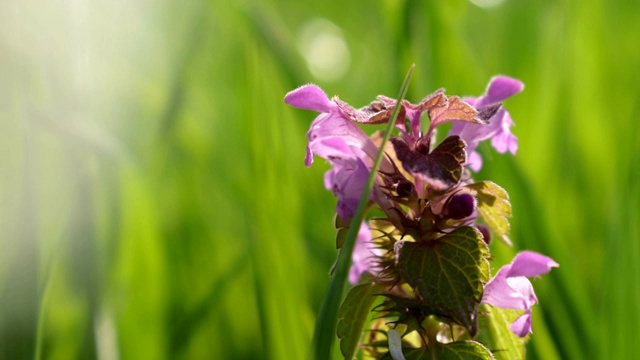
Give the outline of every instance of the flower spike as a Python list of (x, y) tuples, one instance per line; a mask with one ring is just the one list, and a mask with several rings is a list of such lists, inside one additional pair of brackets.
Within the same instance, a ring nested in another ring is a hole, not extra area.
[[(367, 105), (357, 109), (336, 97), (331, 98), (315, 84), (304, 85), (286, 94), (284, 101), (294, 107), (319, 112), (308, 129), (305, 164), (311, 167), (315, 156), (325, 159), (330, 166), (324, 177), (324, 186), (336, 196), (336, 246), (340, 251), (328, 292), (323, 302), (314, 334), (314, 356), (319, 359), (328, 359), (334, 337), (338, 334), (342, 355), (351, 360), (359, 349), (365, 349), (373, 358), (427, 358), (456, 357), (493, 358), (490, 349), (513, 352), (507, 357), (521, 358), (525, 352), (517, 338), (530, 335), (532, 308), (538, 301), (530, 279), (547, 273), (558, 264), (554, 259), (531, 251), (521, 251), (491, 278), (489, 243), (492, 237), (507, 239), (511, 209), (507, 192), (492, 181), (473, 181), (471, 172), (481, 169), (482, 159), (476, 150), (479, 142), (491, 139), (492, 146), (500, 153), (517, 151), (517, 139), (511, 132), (513, 121), (501, 102), (522, 91), (524, 85), (518, 80), (503, 75), (492, 78), (483, 95), (476, 98), (448, 97), (441, 88), (415, 104), (404, 99), (412, 68), (397, 99), (381, 95)], [(505, 323), (499, 309), (480, 311), (480, 304), (519, 311), (519, 316), (511, 324)], [(496, 335), (478, 337), (480, 326), (479, 319), (484, 317), (486, 326), (502, 326), (511, 330), (491, 332)], [(371, 310), (381, 319), (372, 323), (366, 343), (361, 345), (362, 331)], [(450, 132), (439, 144), (434, 129), (445, 122), (453, 122)], [(387, 124), (386, 130), (369, 135), (360, 126)], [(347, 281), (353, 286), (338, 309)], [(370, 208), (376, 214), (367, 221), (364, 215)]]

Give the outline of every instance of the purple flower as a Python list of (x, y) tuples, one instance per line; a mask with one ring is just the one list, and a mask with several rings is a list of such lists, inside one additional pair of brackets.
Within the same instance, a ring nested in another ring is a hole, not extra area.
[(313, 162), (313, 156), (317, 155), (327, 160), (332, 164), (332, 168), (325, 175), (325, 187), (333, 192), (338, 199), (337, 213), (346, 224), (355, 212), (359, 199), (366, 184), (373, 158), (377, 155), (378, 149), (371, 139), (344, 113), (342, 109), (357, 112), (344, 103), (338, 106), (335, 100), (330, 100), (320, 88), (314, 85), (305, 85), (288, 93), (284, 99), (287, 104), (300, 108), (317, 111), (321, 113), (312, 123), (307, 134), (308, 142), (305, 163), (309, 167)]
[(472, 215), (476, 207), (476, 199), (470, 194), (463, 193), (453, 195), (448, 199), (446, 204), (443, 210), (443, 215), (447, 217), (452, 219), (459, 220), (466, 218)]
[(340, 109), (334, 100), (330, 100), (327, 96), (320, 88), (312, 84), (308, 84), (300, 87), (286, 94), (284, 101), (288, 104), (295, 107), (309, 110), (313, 110), (321, 113), (312, 123), (307, 133), (308, 143), (305, 164), (309, 167), (313, 162), (313, 155), (315, 154), (331, 161), (323, 150), (326, 150), (326, 144), (319, 143), (324, 139), (331, 138), (340, 138), (349, 146), (361, 149), (371, 158), (375, 158), (378, 149), (369, 137)]
[(371, 232), (366, 222), (362, 222), (362, 223), (357, 236), (352, 255), (352, 263), (349, 274), (349, 282), (356, 285), (363, 273), (367, 272), (372, 275), (376, 275), (380, 271), (379, 266), (376, 261), (376, 256), (381, 255), (381, 251), (373, 242)]
[[(324, 182), (326, 190), (331, 190), (338, 199), (336, 211), (342, 220), (347, 224), (351, 217), (355, 214), (361, 195), (364, 190), (369, 174), (369, 167), (358, 157), (349, 157), (339, 158), (337, 157), (332, 160), (333, 167), (325, 173)], [(334, 138), (324, 142), (339, 141)]]
[[(483, 125), (463, 121), (454, 122), (449, 135), (458, 135), (467, 143), (468, 163), (470, 167), (473, 171), (479, 171), (482, 166), (482, 160), (479, 154), (476, 150), (477, 146), (480, 142), (491, 138), (493, 147), (500, 153), (504, 153), (508, 151), (512, 154), (516, 153), (518, 146), (517, 138), (511, 132), (511, 128), (514, 124), (508, 112), (503, 107), (489, 119), (489, 124)], [(492, 78), (486, 89), (485, 94), (477, 98), (463, 98), (466, 102), (480, 110), (485, 107), (498, 103), (522, 91), (524, 87), (523, 83), (516, 79), (504, 76), (497, 76)]]
[(518, 336), (523, 337), (532, 332), (531, 327), (531, 307), (537, 303), (537, 298), (535, 295), (532, 284), (527, 278), (545, 274), (553, 268), (560, 265), (549, 257), (530, 251), (524, 251), (517, 254), (511, 263), (502, 267), (498, 272), (485, 286), (482, 302), (503, 308), (521, 310), (526, 311), (512, 323), (510, 327), (513, 332)]

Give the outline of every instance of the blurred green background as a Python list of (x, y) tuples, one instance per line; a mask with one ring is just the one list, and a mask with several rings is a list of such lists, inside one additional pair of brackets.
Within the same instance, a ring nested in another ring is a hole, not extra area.
[(531, 249), (553, 256), (562, 266), (534, 284), (541, 303), (534, 308), (534, 335), (527, 348), (530, 359), (631, 359), (640, 352), (637, 330), (640, 323), (640, 140), (640, 47), (640, 2), (544, 0), (350, 1), (84, 1), (4, 0), (0, 10), (0, 359), (306, 359), (315, 318), (329, 281), (328, 271), (336, 256), (332, 223), (335, 200), (322, 186), (322, 174), (328, 167), (321, 159), (309, 170), (303, 164), (306, 130), (316, 114), (284, 106), (285, 92), (311, 81), (355, 106), (363, 106), (380, 93), (395, 97), (410, 63), (417, 63), (408, 98), (415, 101), (443, 86), (449, 94), (480, 95), (493, 74), (507, 74), (525, 82), (525, 91), (507, 102), (521, 146), (516, 157), (498, 155), (487, 145), (481, 148), (486, 164), (476, 179), (491, 179), (509, 190), (514, 208), (511, 237), (515, 249), (493, 243), (494, 269), (509, 261), (516, 250)]

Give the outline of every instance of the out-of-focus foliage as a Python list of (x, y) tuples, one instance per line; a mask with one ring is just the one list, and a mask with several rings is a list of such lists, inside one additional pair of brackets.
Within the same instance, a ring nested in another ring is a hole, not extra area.
[(523, 80), (526, 90), (507, 103), (521, 146), (515, 159), (481, 146), (485, 166), (476, 179), (493, 179), (508, 190), (513, 206), (511, 249), (496, 241), (492, 245), (494, 271), (520, 249), (536, 250), (555, 258), (561, 267), (534, 285), (540, 301), (534, 310), (533, 335), (527, 347), (529, 359), (629, 358), (640, 351), (635, 334), (640, 318), (640, 177), (639, 106), (640, 60), (638, 45), (640, 2), (507, 0), (486, 9), (467, 1), (328, 1), (311, 3), (286, 1), (8, 1), (0, 5), (0, 358), (201, 359), (306, 359), (315, 317), (329, 280), (328, 272), (335, 258), (333, 215), (335, 200), (321, 185), (325, 164), (303, 167), (305, 133), (315, 114), (284, 106), (283, 94), (310, 81), (356, 106), (366, 104), (378, 93), (394, 96), (410, 63), (417, 63), (408, 98), (415, 101), (443, 86), (452, 94), (479, 95), (492, 74), (503, 73)]

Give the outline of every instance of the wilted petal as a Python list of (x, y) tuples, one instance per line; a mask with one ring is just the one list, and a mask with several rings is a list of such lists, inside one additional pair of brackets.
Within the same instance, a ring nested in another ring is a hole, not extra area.
[(314, 84), (308, 84), (300, 87), (287, 93), (284, 99), (285, 103), (295, 107), (310, 110), (312, 110), (324, 113), (328, 113), (331, 111), (332, 105), (328, 97), (324, 92), (324, 91)]
[(524, 337), (530, 333), (532, 333), (531, 320), (531, 311), (529, 310), (519, 317), (510, 325), (510, 329), (519, 337)]
[(369, 116), (372, 115), (367, 111), (360, 110), (354, 108), (347, 103), (341, 100), (337, 97), (335, 97), (331, 100), (336, 104), (337, 108), (343, 116), (353, 121), (361, 123), (368, 123)]
[(511, 277), (522, 276), (529, 277), (534, 277), (548, 273), (553, 267), (559, 267), (559, 264), (549, 257), (543, 255), (532, 251), (523, 251), (516, 255), (516, 256), (512, 262), (509, 272), (506, 276)]
[(474, 123), (482, 123), (481, 120), (476, 117), (478, 113), (477, 110), (456, 96), (449, 97), (446, 105), (441, 107), (430, 109), (429, 113), (429, 117), (431, 121), (430, 128), (437, 126), (445, 122), (456, 121), (460, 121)]

